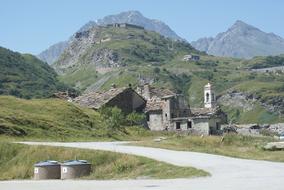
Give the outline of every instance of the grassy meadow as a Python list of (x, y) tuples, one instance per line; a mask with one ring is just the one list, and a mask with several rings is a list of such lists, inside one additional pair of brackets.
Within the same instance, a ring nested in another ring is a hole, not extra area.
[(188, 135), (172, 135), (168, 136), (166, 140), (163, 140), (159, 142), (151, 141), (148, 140), (135, 143), (135, 145), (162, 148), (174, 150), (189, 151), (207, 153), (247, 159), (262, 160), (281, 162), (284, 162), (284, 151), (265, 151), (262, 147), (269, 142), (278, 141), (270, 137), (258, 137), (246, 136), (230, 134), (223, 136), (206, 136), (204, 137)]

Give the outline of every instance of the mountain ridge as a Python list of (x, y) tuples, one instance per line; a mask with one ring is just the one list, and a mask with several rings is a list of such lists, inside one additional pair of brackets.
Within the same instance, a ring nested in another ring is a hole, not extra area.
[(226, 31), (219, 33), (214, 37), (204, 38), (200, 38), (199, 40), (191, 42), (192, 46), (201, 51), (205, 51), (209, 54), (217, 56), (230, 57), (250, 59), (256, 56), (261, 56), (278, 55), (284, 52), (284, 39), (277, 35), (273, 33), (267, 33), (257, 28), (242, 21), (238, 20)]

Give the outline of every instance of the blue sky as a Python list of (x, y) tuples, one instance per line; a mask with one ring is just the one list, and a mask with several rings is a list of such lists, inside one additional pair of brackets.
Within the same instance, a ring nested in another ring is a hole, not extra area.
[(95, 20), (110, 14), (115, 14), (123, 11), (132, 10), (139, 10), (144, 16), (161, 20), (167, 24), (179, 35), (189, 41), (195, 40), (201, 37), (214, 36), (218, 33), (224, 31), (229, 27), (237, 20), (241, 20), (257, 27), (266, 32), (271, 32), (284, 37), (284, 29), (283, 25), (284, 17), (284, 1), (280, 0), (179, 0), (83, 0), (0, 0), (0, 21), (1, 25), (0, 34), (0, 46), (24, 53), (28, 53), (37, 54), (51, 45), (55, 43), (66, 39), (70, 36), (83, 25), (90, 20)]

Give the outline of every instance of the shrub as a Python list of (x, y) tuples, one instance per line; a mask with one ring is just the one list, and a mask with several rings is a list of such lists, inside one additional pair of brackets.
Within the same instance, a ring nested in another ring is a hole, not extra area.
[(159, 74), (160, 72), (160, 68), (156, 67), (154, 69), (154, 73)]
[(125, 122), (125, 117), (121, 109), (120, 109), (116, 107), (103, 107), (100, 111), (101, 114), (103, 118), (106, 123), (107, 126), (113, 129), (116, 129), (121, 127)]
[(144, 119), (145, 121), (145, 116), (146, 115), (135, 112), (131, 112), (133, 113), (128, 114), (126, 118), (127, 124), (132, 125), (130, 126), (135, 125), (140, 125), (143, 121)]

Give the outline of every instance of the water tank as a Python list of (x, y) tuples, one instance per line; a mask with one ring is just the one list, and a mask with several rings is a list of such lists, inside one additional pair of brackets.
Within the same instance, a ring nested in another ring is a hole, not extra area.
[(90, 175), (91, 169), (91, 164), (89, 163), (85, 160), (68, 160), (70, 161), (65, 161), (65, 162), (61, 164), (61, 179), (71, 179), (78, 178), (84, 176)]
[(38, 180), (45, 179), (60, 179), (61, 175), (60, 171), (60, 165), (57, 161), (51, 160), (46, 160), (48, 161), (43, 161), (39, 162), (34, 165), (34, 179)]

